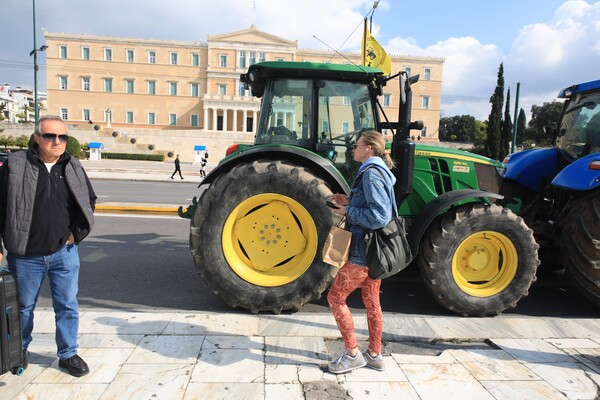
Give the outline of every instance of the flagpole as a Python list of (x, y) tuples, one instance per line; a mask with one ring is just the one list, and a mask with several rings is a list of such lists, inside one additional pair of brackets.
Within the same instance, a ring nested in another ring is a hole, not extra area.
[(367, 35), (367, 19), (365, 16), (364, 21), (363, 39), (362, 44), (362, 65), (366, 65), (366, 55)]

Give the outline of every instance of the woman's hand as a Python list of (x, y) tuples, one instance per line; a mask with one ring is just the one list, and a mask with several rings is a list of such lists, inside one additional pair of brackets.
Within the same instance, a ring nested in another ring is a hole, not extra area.
[(333, 194), (331, 197), (332, 202), (339, 206), (347, 206), (349, 202), (349, 200), (348, 196), (342, 194), (336, 193), (337, 194)]

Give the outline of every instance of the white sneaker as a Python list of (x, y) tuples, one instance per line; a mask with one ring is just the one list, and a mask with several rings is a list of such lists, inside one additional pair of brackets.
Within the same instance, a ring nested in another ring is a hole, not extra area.
[(346, 349), (337, 359), (328, 365), (328, 371), (335, 374), (339, 374), (363, 367), (367, 364), (363, 355), (359, 350), (353, 358)]

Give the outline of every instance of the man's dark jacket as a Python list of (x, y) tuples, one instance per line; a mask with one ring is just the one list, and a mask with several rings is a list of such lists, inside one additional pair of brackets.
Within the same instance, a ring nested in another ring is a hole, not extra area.
[(65, 152), (49, 172), (38, 156), (36, 143), (29, 150), (12, 153), (0, 169), (0, 234), (6, 249), (11, 253), (30, 256), (51, 254), (61, 249), (72, 233), (77, 244), (91, 232), (94, 222), (93, 211), (95, 207), (96, 196), (80, 161)]

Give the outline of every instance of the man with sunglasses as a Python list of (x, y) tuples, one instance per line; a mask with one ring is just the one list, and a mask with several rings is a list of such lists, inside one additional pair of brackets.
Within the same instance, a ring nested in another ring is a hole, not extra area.
[[(17, 282), (22, 330), (22, 345), (25, 368), (27, 364), (27, 349), (32, 340), (33, 314), (43, 280), (48, 276), (55, 314), (56, 332), (55, 338), (59, 360), (58, 367), (64, 368), (73, 376), (79, 377), (90, 373), (87, 364), (77, 355), (79, 319), (77, 298), (80, 263), (77, 244), (89, 234), (93, 227), (96, 196), (89, 180), (80, 162), (66, 152), (68, 137), (66, 125), (59, 116), (42, 116), (36, 125), (33, 137), (35, 141), (28, 150), (12, 153), (0, 169), (0, 237), (7, 252), (7, 263)], [(0, 262), (5, 254), (0, 245)]]

